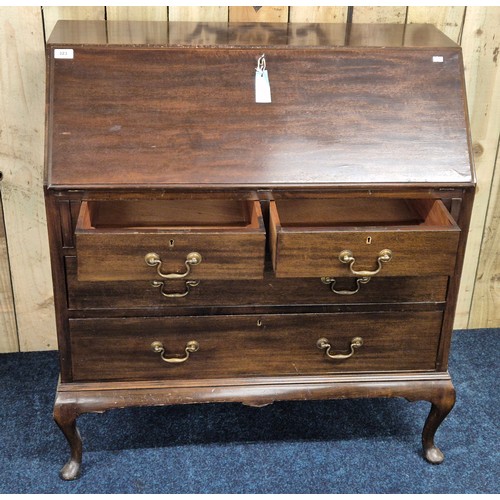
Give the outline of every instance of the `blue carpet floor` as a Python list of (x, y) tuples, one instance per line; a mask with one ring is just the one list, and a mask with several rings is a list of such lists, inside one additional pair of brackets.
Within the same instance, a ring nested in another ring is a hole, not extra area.
[(420, 433), (430, 405), (426, 402), (410, 403), (402, 399), (342, 400), (311, 402), (281, 402), (259, 409), (236, 404), (213, 404), (115, 410), (99, 415), (83, 415), (78, 420), (84, 443), (83, 474), (78, 481), (62, 482), (57, 473), (68, 457), (67, 444), (51, 417), (58, 370), (56, 352), (48, 352), (0, 355), (0, 493), (498, 493), (500, 489), (498, 375), (499, 329), (458, 331), (454, 335), (450, 368), (457, 392), (457, 405), (437, 432), (436, 442), (447, 456), (440, 466), (429, 465), (421, 456)]

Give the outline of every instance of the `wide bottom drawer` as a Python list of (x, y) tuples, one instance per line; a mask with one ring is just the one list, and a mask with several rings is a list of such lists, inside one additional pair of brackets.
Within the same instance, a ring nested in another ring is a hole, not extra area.
[(174, 317), (159, 318), (71, 319), (70, 323), (73, 381), (164, 379), (194, 379), (231, 377), (330, 374), (352, 372), (434, 370), (438, 346), (442, 315), (440, 311), (417, 312), (313, 314)]

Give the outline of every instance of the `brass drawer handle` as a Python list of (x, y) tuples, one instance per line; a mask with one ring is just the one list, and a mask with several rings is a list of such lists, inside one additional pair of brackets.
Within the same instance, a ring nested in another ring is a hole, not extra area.
[(152, 252), (145, 255), (145, 261), (147, 265), (152, 267), (157, 266), (157, 272), (160, 277), (167, 279), (181, 279), (189, 275), (191, 271), (191, 266), (198, 265), (202, 260), (202, 256), (197, 252), (190, 252), (186, 257), (185, 263), (186, 271), (183, 273), (174, 273), (164, 274), (161, 269), (162, 263), (160, 256), (156, 253)]
[(199, 347), (199, 343), (195, 340), (191, 340), (186, 344), (185, 351), (186, 355), (183, 357), (179, 357), (167, 358), (164, 356), (165, 350), (162, 342), (158, 341), (154, 341), (151, 345), (152, 350), (156, 353), (159, 353), (162, 360), (168, 363), (182, 363), (188, 360), (191, 353), (198, 351)]
[(355, 290), (337, 290), (334, 288), (336, 281), (336, 279), (332, 277), (321, 277), (321, 282), (327, 285), (329, 285), (332, 292), (339, 295), (353, 295), (357, 293), (360, 289), (361, 284), (365, 284), (369, 282), (371, 278), (370, 277), (358, 278), (356, 280), (356, 286), (357, 286)]
[(355, 258), (352, 251), (348, 250), (343, 250), (339, 255), (339, 261), (345, 264), (349, 264), (349, 269), (353, 275), (358, 276), (365, 278), (374, 276), (380, 272), (382, 268), (382, 264), (389, 262), (392, 258), (392, 251), (388, 249), (380, 250), (377, 260), (378, 266), (376, 270), (370, 271), (366, 270), (362, 271), (357, 271), (353, 269), (355, 262)]
[(189, 294), (191, 287), (195, 287), (199, 285), (200, 281), (198, 280), (188, 280), (184, 283), (186, 287), (185, 292), (177, 293), (168, 293), (164, 291), (165, 282), (161, 281), (152, 281), (151, 284), (154, 287), (160, 287), (160, 293), (164, 296), (168, 298), (181, 298), (186, 296)]
[(326, 355), (331, 359), (345, 359), (349, 358), (354, 355), (356, 349), (360, 348), (363, 344), (364, 340), (360, 337), (354, 337), (351, 341), (350, 348), (350, 352), (346, 354), (330, 354), (331, 346), (328, 339), (324, 338), (319, 338), (316, 345), (320, 349), (326, 349)]

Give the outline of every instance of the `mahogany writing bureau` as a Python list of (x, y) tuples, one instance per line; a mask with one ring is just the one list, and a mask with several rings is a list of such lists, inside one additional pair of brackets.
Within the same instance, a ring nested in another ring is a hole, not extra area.
[(47, 95), (46, 199), (54, 284), (61, 372), (53, 416), (71, 446), (71, 457), (60, 473), (64, 479), (74, 479), (80, 471), (82, 447), (75, 421), (80, 414), (124, 407), (207, 402), (239, 402), (260, 407), (278, 400), (377, 397), (400, 397), (432, 403), (422, 436), (425, 459), (439, 464), (444, 456), (434, 443), (434, 434), (454, 404), (454, 390), (447, 367), (454, 313), (474, 192), (461, 49), (433, 27), (420, 25), (222, 24), (59, 21), (47, 45), (48, 80)]

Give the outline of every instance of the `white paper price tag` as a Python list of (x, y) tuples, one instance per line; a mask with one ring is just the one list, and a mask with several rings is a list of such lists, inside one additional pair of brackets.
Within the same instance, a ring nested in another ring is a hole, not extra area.
[(271, 92), (268, 74), (267, 70), (257, 70), (255, 74), (255, 103), (271, 103)]
[(54, 58), (57, 59), (73, 59), (74, 57), (74, 50), (72, 49), (54, 49)]

